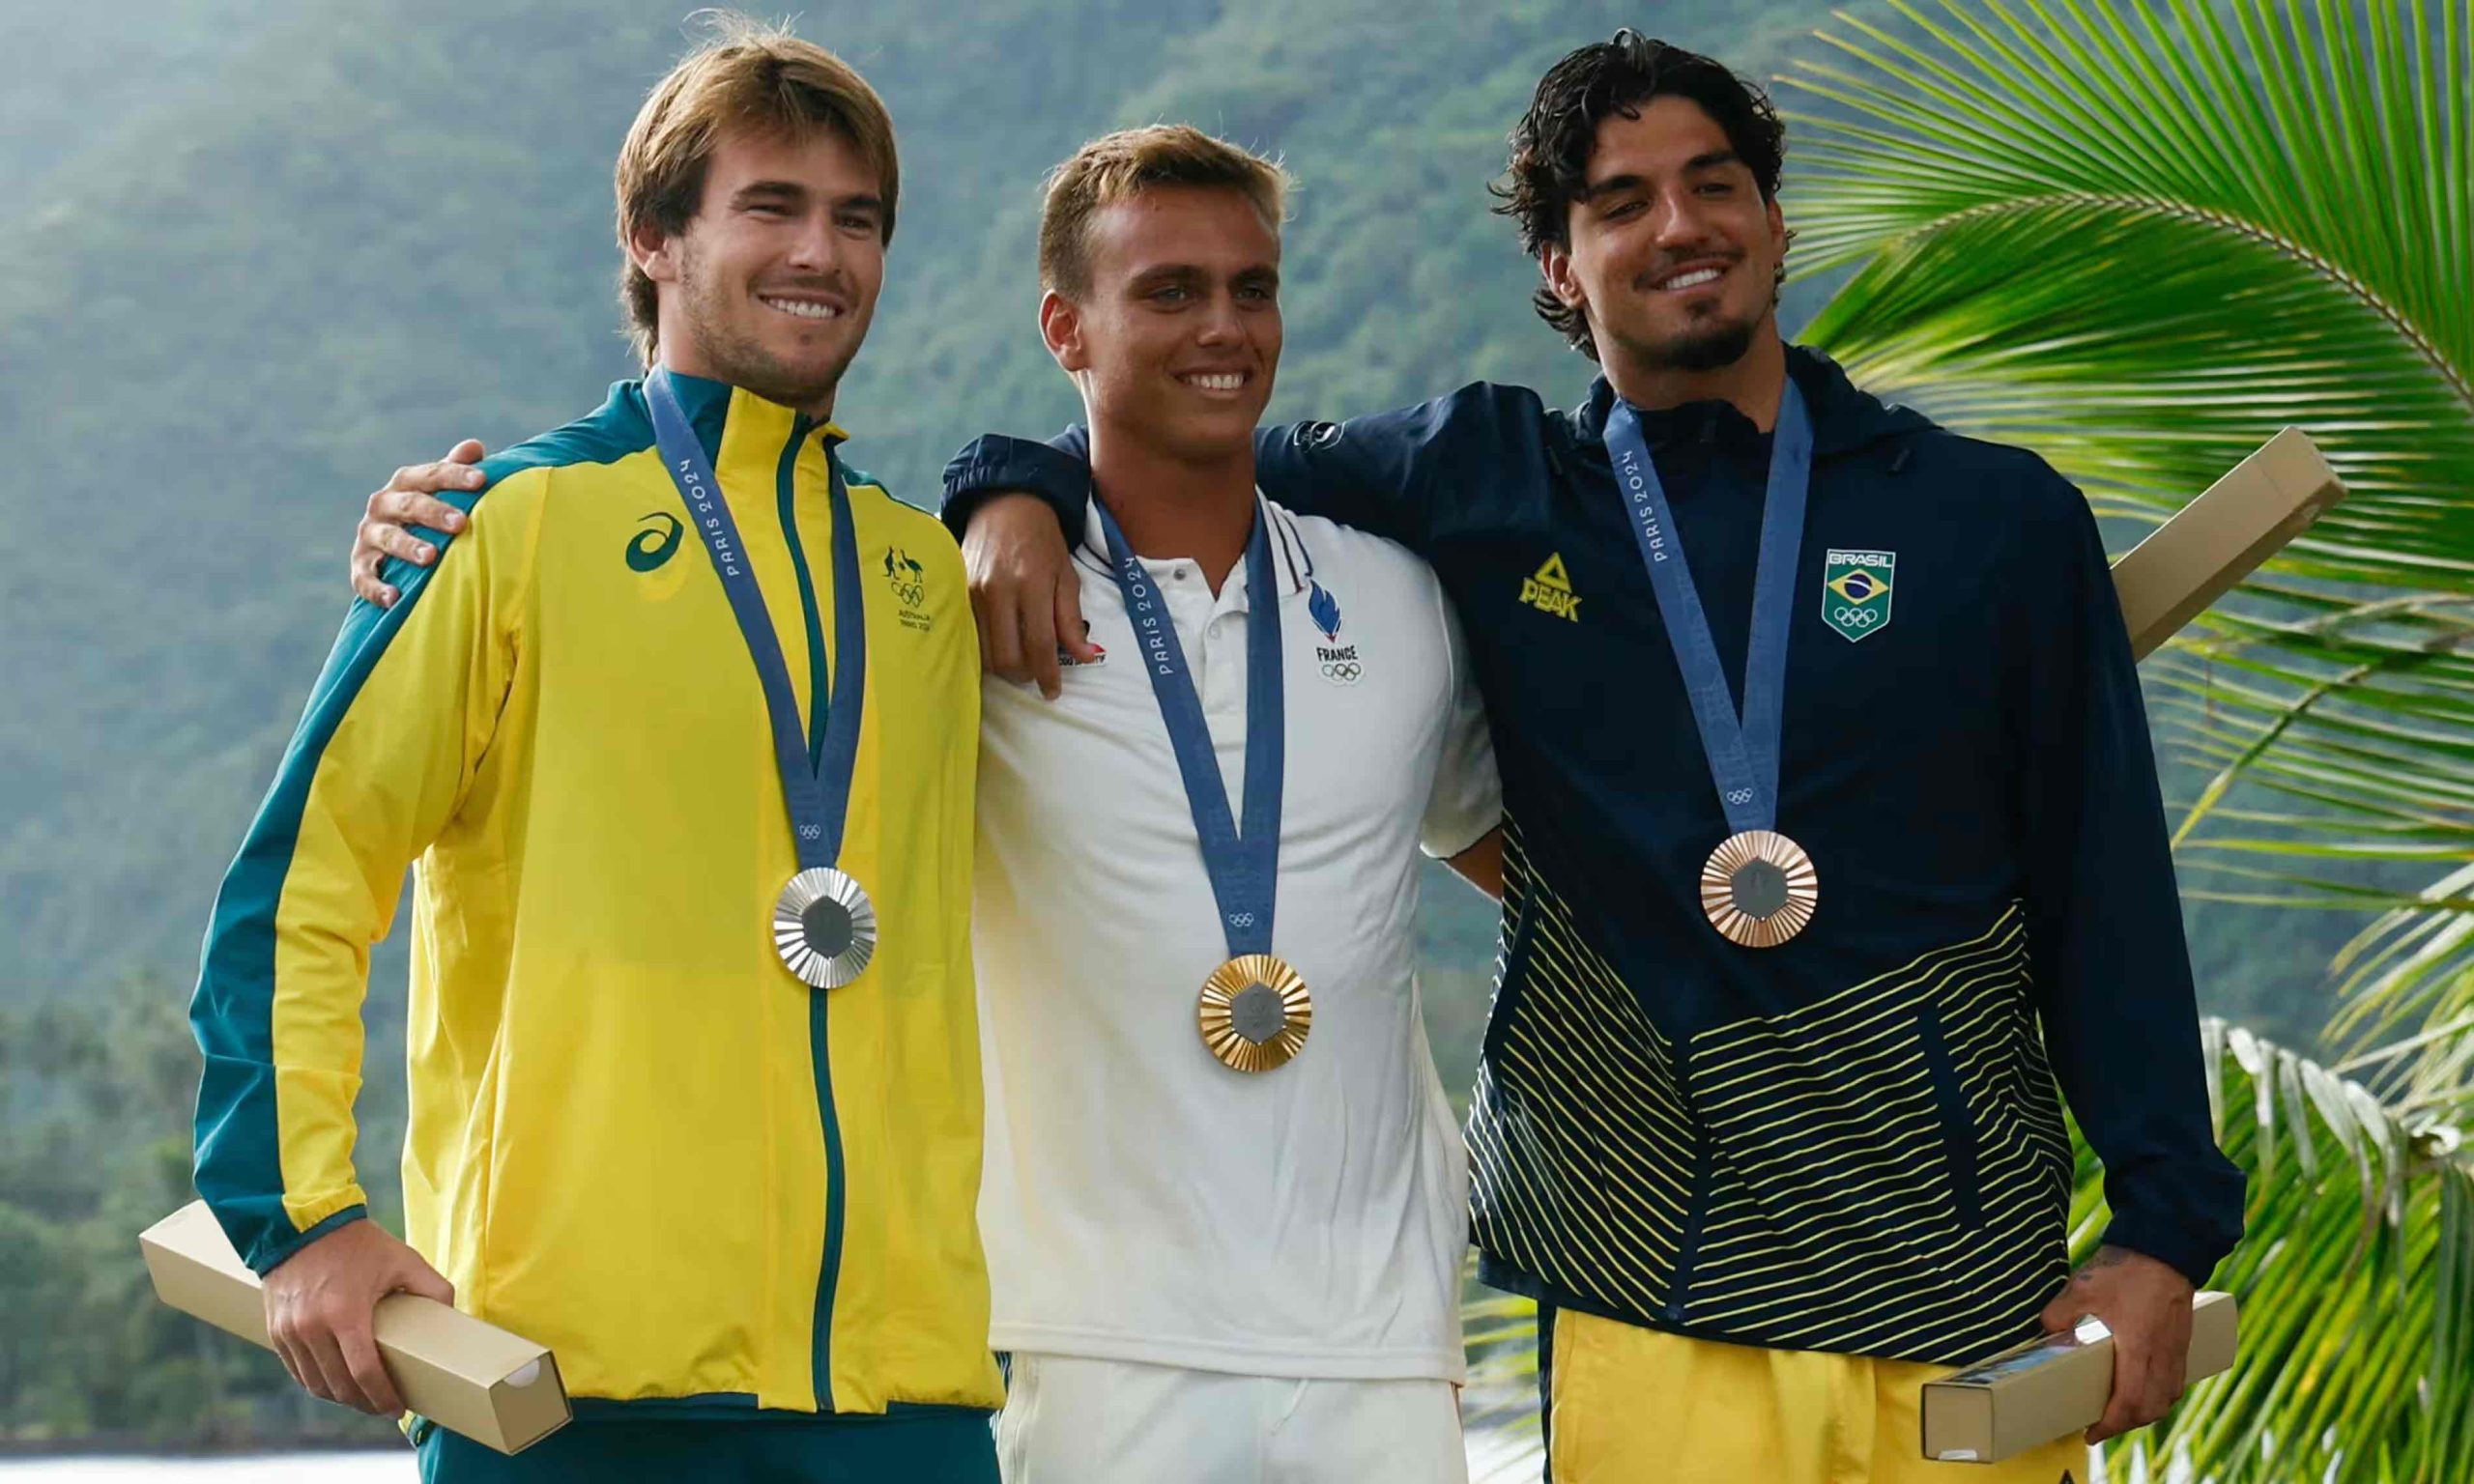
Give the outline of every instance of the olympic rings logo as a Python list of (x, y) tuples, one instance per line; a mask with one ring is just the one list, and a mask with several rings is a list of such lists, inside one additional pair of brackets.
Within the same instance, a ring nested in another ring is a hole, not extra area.
[(1842, 605), (1832, 610), (1830, 616), (1837, 623), (1868, 628), (1882, 621), (1882, 614), (1870, 609)]
[(1332, 661), (1321, 664), (1321, 672), (1326, 679), (1338, 684), (1352, 685), (1359, 681), (1363, 674), (1363, 664), (1357, 661)]
[(1251, 928), (1256, 923), (1256, 914), (1251, 912), (1229, 913), (1226, 920), (1230, 927), (1240, 928)]

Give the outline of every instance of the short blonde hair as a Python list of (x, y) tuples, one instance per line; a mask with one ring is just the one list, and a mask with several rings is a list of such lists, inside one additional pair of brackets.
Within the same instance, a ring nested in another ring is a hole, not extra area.
[[(891, 242), (900, 182), (892, 122), (879, 97), (854, 70), (820, 46), (735, 13), (705, 12), (714, 37), (686, 55), (652, 90), (629, 129), (616, 166), (617, 229), (623, 254), (637, 229), (648, 223), (673, 236), (685, 230), (701, 202), (710, 158), (723, 132), (735, 129), (800, 140), (826, 130), (848, 141), (880, 179), (882, 241)], [(620, 293), (633, 341), (646, 364), (651, 365), (657, 347), (657, 296), (655, 286), (629, 257), (622, 268)]]
[(1090, 290), (1090, 223), (1102, 209), (1158, 186), (1228, 187), (1246, 196), (1276, 233), (1284, 219), (1289, 178), (1279, 163), (1187, 126), (1159, 125), (1114, 132), (1090, 141), (1048, 175), (1039, 241), (1039, 268), (1043, 287), (1073, 299)]

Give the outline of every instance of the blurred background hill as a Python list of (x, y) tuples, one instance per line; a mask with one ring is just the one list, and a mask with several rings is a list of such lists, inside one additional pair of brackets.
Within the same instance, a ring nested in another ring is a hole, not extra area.
[[(182, 1014), (214, 889), (272, 772), (346, 604), (342, 560), (363, 496), (391, 471), (472, 434), (497, 447), (588, 410), (630, 367), (615, 308), (610, 161), (641, 97), (686, 43), (678, 1), (102, 0), (0, 13), (0, 231), (13, 249), (0, 288), (0, 1445), (33, 1446), (96, 1436), (174, 1443), (384, 1432), (285, 1390), (271, 1364), (141, 1300), (132, 1233), (187, 1196), (187, 1108), (195, 1072)], [(902, 135), (905, 190), (883, 305), (841, 407), (855, 459), (915, 502), (932, 503), (945, 457), (983, 428), (1045, 433), (1074, 415), (1072, 393), (1037, 344), (1032, 253), (1040, 173), (1089, 134), (1129, 123), (1180, 119), (1283, 156), (1299, 180), (1286, 266), (1287, 347), (1274, 416), (1349, 415), (1492, 378), (1578, 401), (1593, 370), (1527, 312), (1533, 271), (1484, 192), (1530, 86), (1563, 50), (1633, 23), (1768, 77), (1825, 15), (1820, 0), (1766, 7), (1498, 0), (1410, 8), (1363, 0), (1057, 0), (934, 6), (837, 3), (807, 10), (797, 29), (850, 58), (886, 97)], [(2323, 968), (2358, 921), (2195, 901), (2189, 912), (2205, 1008), (2305, 1044), (2325, 1016)], [(1473, 1070), (1493, 947), (1492, 914), (1438, 872), (1424, 912), (1425, 988), (1446, 1079), (1460, 1099)], [(390, 948), (374, 975), (362, 1174), (390, 1202), (400, 1120), (402, 957)], [(1817, 310), (1827, 285), (1792, 285), (1789, 328)]]

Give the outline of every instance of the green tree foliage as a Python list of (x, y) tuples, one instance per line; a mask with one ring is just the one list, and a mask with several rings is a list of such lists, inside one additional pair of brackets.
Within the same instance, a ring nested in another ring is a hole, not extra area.
[[(99, 1438), (137, 1446), (385, 1439), (388, 1424), (315, 1402), (290, 1385), (267, 1354), (155, 1302), (136, 1246), (135, 1233), (191, 1198), (187, 1123), (198, 1078), (177, 985), (132, 979), (83, 998), (0, 1012), (0, 1070), (7, 1113), (0, 1147), (0, 1441), (22, 1444)], [(395, 1140), (382, 1106), (371, 1136)]]

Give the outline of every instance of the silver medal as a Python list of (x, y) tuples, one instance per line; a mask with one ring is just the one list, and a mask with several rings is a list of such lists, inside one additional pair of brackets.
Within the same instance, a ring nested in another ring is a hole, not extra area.
[(820, 989), (839, 988), (857, 979), (871, 961), (877, 944), (877, 917), (871, 899), (856, 880), (847, 873), (830, 867), (805, 869), (792, 877), (780, 894), (773, 915), (773, 934), (778, 953), (791, 971), (805, 984)]

